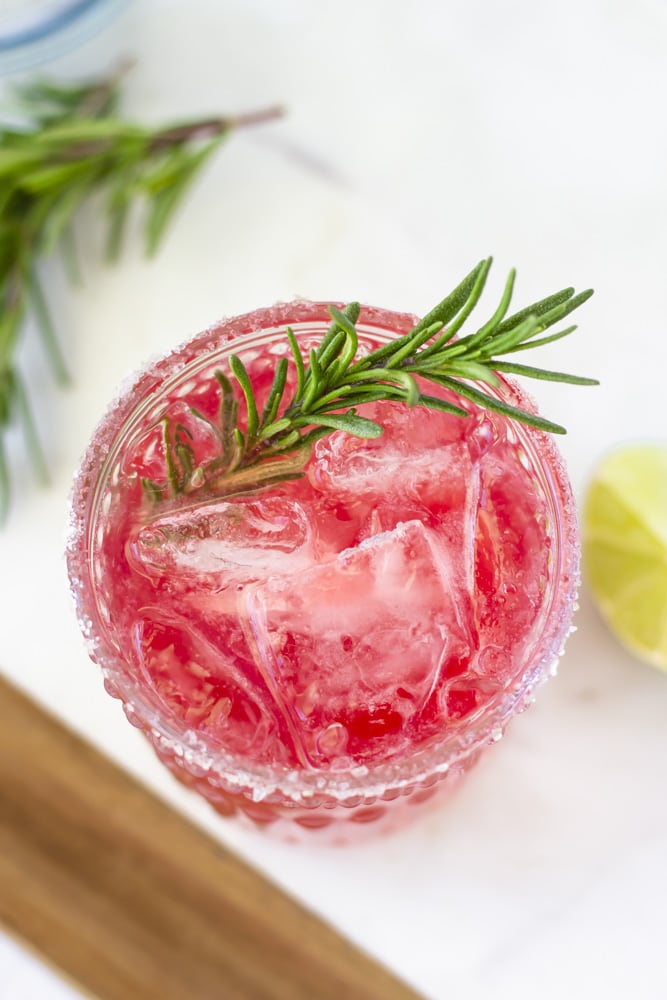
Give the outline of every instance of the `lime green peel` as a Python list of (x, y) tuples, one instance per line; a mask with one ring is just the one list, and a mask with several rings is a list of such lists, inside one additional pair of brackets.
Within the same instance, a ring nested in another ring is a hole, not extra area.
[(583, 515), (583, 554), (585, 574), (595, 601), (611, 630), (630, 651), (648, 663), (667, 672), (667, 445), (646, 445), (622, 447), (605, 458), (595, 473), (587, 494)]

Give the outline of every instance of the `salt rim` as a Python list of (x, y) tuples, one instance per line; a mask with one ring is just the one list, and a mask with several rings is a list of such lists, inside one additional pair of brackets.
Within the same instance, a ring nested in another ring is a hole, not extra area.
[[(541, 630), (534, 640), (532, 654), (510, 690), (485, 705), (462, 730), (403, 759), (343, 770), (276, 770), (267, 765), (252, 764), (178, 724), (178, 719), (167, 717), (157, 698), (130, 681), (124, 662), (87, 609), (95, 607), (94, 588), (89, 572), (89, 517), (93, 509), (113, 441), (138, 406), (158, 388), (177, 379), (185, 367), (211, 365), (213, 351), (222, 351), (243, 336), (245, 348), (261, 343), (290, 324), (297, 335), (329, 324), (328, 303), (301, 300), (269, 307), (221, 321), (152, 361), (125, 380), (97, 427), (74, 479), (67, 535), (66, 554), (72, 596), (89, 655), (101, 667), (109, 693), (123, 701), (129, 720), (144, 730), (159, 751), (176, 756), (189, 772), (231, 792), (244, 794), (255, 801), (274, 799), (288, 805), (314, 808), (323, 804), (343, 804), (355, 797), (377, 797), (440, 780), (484, 746), (498, 741), (511, 717), (529, 703), (537, 687), (553, 674), (569, 633), (579, 585), (579, 540), (575, 502), (561, 455), (547, 433), (515, 423), (515, 432), (529, 456), (550, 504), (554, 531), (548, 598), (541, 613)], [(360, 334), (382, 339), (411, 330), (416, 317), (363, 305), (357, 328)], [(484, 385), (484, 390), (533, 412), (538, 410), (532, 397), (511, 378), (502, 377), (503, 393)]]

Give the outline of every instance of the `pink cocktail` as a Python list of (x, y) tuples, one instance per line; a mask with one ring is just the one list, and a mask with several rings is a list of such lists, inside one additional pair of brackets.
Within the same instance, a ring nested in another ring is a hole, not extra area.
[[(321, 829), (343, 839), (354, 824), (390, 825), (457, 780), (502, 733), (509, 719), (528, 703), (536, 686), (552, 672), (570, 627), (579, 571), (574, 504), (561, 460), (549, 436), (467, 402), (468, 418), (382, 400), (358, 409), (384, 426), (384, 435), (369, 442), (337, 430), (316, 442), (302, 476), (251, 492), (218, 495), (191, 473), (189, 490), (172, 499), (158, 496), (154, 485), (169, 483), (175, 454), (189, 467), (214, 469), (219, 446), (220, 385), (214, 372), (226, 372), (230, 352), (243, 359), (260, 404), (269, 391), (276, 360), (290, 353), (284, 330), (291, 325), (305, 356), (331, 322), (325, 304), (293, 302), (223, 322), (145, 370), (112, 406), (96, 432), (76, 481), (68, 561), (80, 622), (110, 693), (121, 699), (131, 723), (142, 728), (167, 766), (226, 815), (238, 813), (280, 830)], [(415, 318), (365, 307), (357, 324), (362, 354), (411, 329)], [(532, 403), (514, 383), (502, 382), (498, 397), (530, 410)]]

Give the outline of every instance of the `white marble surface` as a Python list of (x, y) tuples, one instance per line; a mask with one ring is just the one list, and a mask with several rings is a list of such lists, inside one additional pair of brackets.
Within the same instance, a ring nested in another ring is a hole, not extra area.
[(662, 0), (562, 0), (558, 5), (541, 2), (345, 0), (325, 5), (286, 0), (136, 0), (110, 30), (54, 68), (68, 75), (105, 67), (128, 52), (139, 60), (127, 88), (126, 111), (153, 120), (282, 103), (290, 110), (285, 122), (234, 137), (206, 172), (155, 263), (146, 263), (135, 246), (114, 270), (98, 265), (100, 232), (92, 211), (79, 231), (86, 263), (84, 285), (72, 292), (55, 264), (44, 272), (75, 383), (65, 395), (54, 388), (38, 348), (26, 338), (24, 354), (54, 477), (48, 492), (35, 490), (14, 437), (16, 501), (0, 546), (0, 665), (7, 674), (171, 802), (282, 884), (431, 998), (518, 1000), (602, 997), (658, 1000), (667, 994), (664, 938), (667, 921), (667, 678), (634, 661), (612, 641), (585, 596), (561, 670), (447, 807), (390, 839), (337, 851), (290, 847), (226, 824), (172, 781), (108, 697), (85, 655), (69, 604), (62, 553), (70, 476), (96, 421), (121, 379), (140, 362), (224, 315), (295, 296), (352, 299), (420, 312), (430, 306), (479, 258), (492, 251), (497, 259), (494, 290), (511, 264), (519, 268), (517, 295), (526, 302), (568, 283), (596, 287), (596, 296), (580, 315), (581, 333), (548, 349), (548, 364), (601, 377), (600, 390), (539, 385), (541, 408), (571, 430), (562, 445), (579, 495), (598, 456), (618, 441), (665, 436), (664, 399), (667, 196), (667, 4)]
[(0, 932), (0, 1000), (76, 1000), (81, 996), (70, 983), (64, 981), (56, 970), (46, 967), (42, 961), (4, 933)]

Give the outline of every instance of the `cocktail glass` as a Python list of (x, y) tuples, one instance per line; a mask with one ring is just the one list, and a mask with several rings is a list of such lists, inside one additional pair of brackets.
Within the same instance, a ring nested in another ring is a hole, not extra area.
[[(289, 354), (285, 327), (291, 326), (305, 355), (331, 322), (325, 304), (298, 302), (265, 309), (219, 323), (139, 373), (114, 402), (96, 430), (75, 481), (68, 551), (69, 574), (80, 623), (92, 658), (102, 668), (106, 688), (177, 778), (200, 793), (224, 816), (236, 815), (296, 840), (305, 832), (333, 842), (398, 826), (455, 785), (488, 746), (498, 741), (510, 719), (529, 704), (538, 685), (554, 672), (571, 624), (578, 580), (578, 546), (575, 506), (561, 459), (549, 435), (468, 404), (469, 418), (380, 402), (372, 415), (389, 423), (384, 436), (369, 444), (338, 431), (317, 443), (303, 478), (233, 497), (199, 491), (195, 474), (187, 493), (156, 501), (154, 487), (175, 474), (165, 454), (166, 438), (185, 466), (210, 463), (220, 445), (218, 371), (227, 371), (230, 352), (241, 356), (261, 397), (278, 358)], [(412, 329), (412, 316), (364, 307), (357, 327), (363, 352)], [(498, 396), (529, 410), (534, 404), (516, 384), (503, 380)]]

